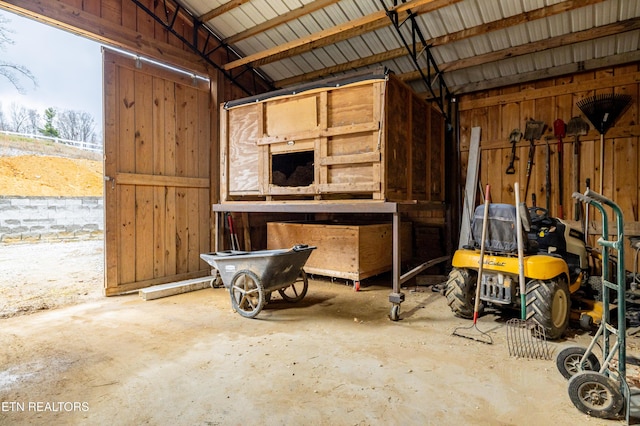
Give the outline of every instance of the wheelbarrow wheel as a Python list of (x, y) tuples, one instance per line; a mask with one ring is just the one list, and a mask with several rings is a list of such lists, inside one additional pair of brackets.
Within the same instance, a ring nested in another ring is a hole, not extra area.
[(265, 303), (265, 293), (263, 285), (255, 273), (248, 270), (242, 270), (235, 274), (231, 282), (230, 291), (231, 304), (233, 309), (242, 316), (248, 318), (254, 318), (262, 309)]
[(214, 268), (213, 270), (212, 268), (212, 276), (214, 277), (211, 282), (211, 288), (218, 288), (223, 287), (223, 282), (220, 274), (218, 270)]
[(305, 296), (307, 292), (308, 288), (308, 280), (305, 271), (301, 270), (300, 274), (294, 283), (287, 287), (283, 289), (279, 289), (278, 291), (281, 296), (285, 301), (293, 303), (302, 300)]
[(588, 371), (583, 371), (576, 374), (569, 380), (568, 391), (571, 400), (576, 407), (582, 412), (594, 417), (609, 419), (613, 419), (619, 416), (624, 404), (624, 400), (617, 383), (610, 378), (598, 372)]
[(598, 358), (591, 352), (582, 365), (579, 363), (586, 352), (585, 348), (575, 346), (571, 346), (564, 349), (556, 356), (556, 364), (559, 371), (566, 379), (569, 379), (576, 374), (582, 371), (600, 371), (600, 364)]

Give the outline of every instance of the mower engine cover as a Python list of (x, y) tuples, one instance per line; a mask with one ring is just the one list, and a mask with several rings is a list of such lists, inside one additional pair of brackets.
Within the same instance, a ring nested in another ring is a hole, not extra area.
[[(512, 253), (517, 251), (517, 235), (515, 231), (517, 208), (513, 205), (496, 203), (489, 205), (488, 221), (486, 233), (485, 250), (492, 252), (507, 253)], [(482, 224), (484, 216), (484, 205), (479, 205), (474, 212), (474, 217), (472, 223), (472, 236), (475, 248), (479, 248), (482, 237)], [(525, 245), (527, 240), (522, 229)]]

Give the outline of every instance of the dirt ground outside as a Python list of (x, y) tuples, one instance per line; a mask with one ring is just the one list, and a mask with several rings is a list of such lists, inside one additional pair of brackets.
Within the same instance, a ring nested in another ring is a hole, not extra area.
[(0, 244), (0, 319), (68, 305), (91, 301), (101, 298), (104, 279), (104, 242), (100, 240), (23, 244)]
[[(492, 313), (481, 317), (477, 325), (493, 337), (494, 345), (487, 345), (450, 335), (456, 326), (471, 324), (452, 315), (443, 296), (424, 287), (406, 287), (400, 322), (388, 320), (390, 284), (385, 276), (364, 284), (358, 293), (342, 283), (313, 279), (305, 300), (291, 305), (276, 297), (253, 321), (232, 312), (228, 292), (223, 288), (203, 290), (147, 302), (135, 294), (109, 298), (101, 297), (102, 278), (100, 241), (53, 244), (14, 245), (1, 247), (0, 286), (3, 300), (0, 341), (0, 424), (157, 424), (224, 425), (258, 424), (279, 425), (447, 425), (451, 424), (496, 425), (613, 425), (625, 422), (592, 418), (578, 411), (569, 400), (566, 381), (556, 369), (555, 362), (508, 357), (504, 317)], [(583, 332), (571, 332), (567, 341), (549, 343), (554, 353), (569, 344), (586, 344), (591, 337)], [(11, 298), (30, 288), (42, 291), (40, 295), (30, 292), (35, 310), (12, 305)], [(637, 354), (637, 342), (630, 345), (630, 352)]]

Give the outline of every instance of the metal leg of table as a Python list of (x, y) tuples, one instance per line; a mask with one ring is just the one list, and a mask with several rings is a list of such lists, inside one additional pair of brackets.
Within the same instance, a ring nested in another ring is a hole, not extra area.
[(221, 217), (222, 213), (220, 212), (214, 212), (214, 246), (213, 248), (216, 252), (221, 250), (221, 245), (220, 247), (221, 239)]
[(392, 263), (393, 287), (392, 292), (389, 296), (389, 300), (392, 304), (389, 318), (393, 321), (399, 320), (400, 304), (404, 301), (405, 295), (401, 291), (401, 275), (400, 224), (400, 213), (394, 211), (393, 215), (392, 230)]

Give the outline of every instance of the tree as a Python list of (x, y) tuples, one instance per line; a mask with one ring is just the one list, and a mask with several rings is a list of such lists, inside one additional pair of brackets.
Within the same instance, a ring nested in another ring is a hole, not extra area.
[(59, 115), (58, 122), (58, 126), (60, 133), (60, 137), (71, 140), (87, 142), (90, 142), (95, 128), (95, 123), (93, 118), (89, 113), (81, 111), (65, 110)]
[(94, 119), (90, 113), (84, 112), (80, 112), (80, 140), (87, 142), (95, 142), (95, 123)]
[(17, 133), (21, 133), (25, 132), (28, 125), (28, 121), (29, 117), (26, 108), (15, 103), (12, 103), (10, 109), (11, 127), (12, 131)]
[(49, 107), (44, 111), (45, 119), (45, 123), (43, 128), (39, 129), (39, 131), (42, 135), (52, 137), (59, 137), (59, 131), (53, 126), (53, 121), (56, 115), (56, 111), (53, 107)]
[(0, 131), (4, 131), (8, 130), (7, 126), (6, 121), (2, 107), (2, 105), (0, 102)]
[(39, 127), (40, 117), (36, 109), (29, 109), (27, 110), (28, 116), (28, 127), (27, 132), (31, 133), (32, 134), (36, 134), (38, 131)]
[[(25, 79), (30, 80), (33, 84), (34, 88), (37, 87), (37, 80), (30, 70), (21, 65), (6, 61), (0, 55), (0, 75), (8, 79), (18, 91), (20, 93), (25, 93), (25, 89), (21, 82)], [(7, 28), (5, 25), (11, 21), (2, 15), (0, 15), (0, 52), (6, 51), (6, 46), (14, 43), (10, 36), (13, 31)]]

